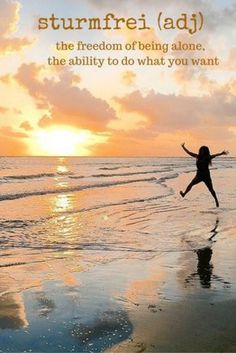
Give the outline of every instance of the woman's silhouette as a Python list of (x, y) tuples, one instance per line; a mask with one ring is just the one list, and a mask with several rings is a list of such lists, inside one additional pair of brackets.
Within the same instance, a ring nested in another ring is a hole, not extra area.
[(215, 192), (213, 188), (212, 182), (209, 169), (209, 165), (211, 164), (212, 159), (218, 156), (225, 155), (226, 155), (230, 152), (227, 151), (223, 151), (220, 153), (215, 154), (211, 155), (208, 147), (206, 146), (201, 146), (199, 150), (198, 154), (191, 152), (185, 147), (185, 142), (181, 145), (185, 152), (196, 159), (197, 172), (195, 177), (187, 187), (185, 191), (186, 192), (180, 191), (181, 196), (184, 197), (190, 191), (192, 187), (200, 182), (204, 182), (206, 185), (208, 189), (214, 198), (216, 203), (216, 207), (219, 207), (219, 203)]

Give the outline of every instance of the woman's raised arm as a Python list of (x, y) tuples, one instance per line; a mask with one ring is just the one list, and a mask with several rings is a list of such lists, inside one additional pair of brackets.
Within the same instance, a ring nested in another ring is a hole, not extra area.
[(211, 155), (211, 157), (212, 159), (219, 156), (224, 155), (228, 155), (229, 153), (230, 152), (225, 150), (220, 153), (215, 154)]
[(185, 152), (191, 156), (195, 158), (197, 158), (198, 155), (197, 154), (190, 151), (185, 147), (185, 143), (182, 143), (181, 145)]

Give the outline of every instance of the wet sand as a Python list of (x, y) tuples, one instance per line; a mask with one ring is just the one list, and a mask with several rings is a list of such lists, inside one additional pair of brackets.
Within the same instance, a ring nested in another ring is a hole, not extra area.
[[(111, 348), (108, 352), (236, 352), (236, 340), (235, 335), (236, 319), (234, 314), (236, 307), (235, 293), (236, 289), (235, 272), (236, 230), (234, 221), (236, 214), (233, 203), (226, 209), (226, 195), (222, 192), (231, 192), (224, 187), (219, 196), (223, 204), (220, 209), (211, 208), (207, 210), (195, 210), (190, 206), (186, 214), (182, 216), (183, 225), (186, 224), (186, 218), (200, 224), (198, 229), (193, 236), (185, 234), (182, 240), (184, 246), (187, 242), (192, 250), (188, 251), (179, 249), (179, 252), (164, 254), (161, 258), (150, 263), (150, 271), (153, 275), (137, 284), (136, 289), (133, 293), (137, 307), (130, 310), (129, 316), (134, 328), (133, 334), (124, 342)], [(192, 180), (190, 176), (184, 175), (168, 184), (177, 190), (188, 181)], [(197, 189), (184, 203), (195, 202)], [(199, 189), (207, 196), (204, 185), (199, 185)], [(217, 185), (223, 184), (223, 180), (219, 178)], [(162, 272), (162, 280), (157, 280)], [(230, 187), (234, 188), (232, 179)], [(202, 225), (209, 225), (203, 229)]]
[[(87, 262), (72, 254), (57, 254), (41, 256), (42, 263), (39, 262), (39, 255), (30, 265), (24, 264), (6, 268), (1, 273), (0, 325), (1, 331), (1, 351), (6, 352), (53, 352), (171, 352), (236, 352), (235, 332), (236, 320), (234, 313), (236, 308), (235, 291), (235, 240), (233, 235), (225, 237), (226, 236), (217, 232), (216, 237), (223, 237), (215, 242), (211, 240), (208, 247), (203, 247), (201, 255), (194, 251), (182, 251), (170, 253), (164, 253), (145, 259), (138, 258), (118, 260), (93, 266), (94, 259), (88, 253)], [(205, 235), (212, 236), (212, 231)]]
[[(151, 297), (145, 294), (149, 284), (148, 281), (143, 281), (136, 300), (138, 307), (130, 311), (129, 317), (134, 326), (134, 331), (131, 337), (121, 344), (109, 350), (109, 352), (226, 352), (236, 352), (236, 346), (235, 333), (236, 321), (234, 313), (236, 308), (235, 291), (235, 284), (229, 283), (230, 277), (228, 273), (221, 277), (214, 266), (214, 258), (213, 256), (212, 263), (208, 269), (199, 269), (199, 263), (193, 255), (189, 254), (181, 254), (177, 262), (167, 258), (165, 260), (165, 266), (169, 267), (166, 272), (165, 282), (159, 283), (156, 281), (155, 289), (156, 293)], [(215, 249), (215, 256), (219, 255), (217, 249)], [(173, 278), (175, 272), (176, 278)]]

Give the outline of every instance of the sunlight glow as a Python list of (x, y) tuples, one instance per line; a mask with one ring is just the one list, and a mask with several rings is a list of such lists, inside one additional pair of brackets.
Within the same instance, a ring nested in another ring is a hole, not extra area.
[(71, 130), (61, 129), (54, 129), (52, 130), (45, 130), (39, 131), (36, 135), (36, 141), (38, 153), (49, 156), (59, 156), (88, 155), (90, 154), (88, 149), (86, 148), (90, 143), (91, 135), (89, 131), (80, 131), (76, 132)]

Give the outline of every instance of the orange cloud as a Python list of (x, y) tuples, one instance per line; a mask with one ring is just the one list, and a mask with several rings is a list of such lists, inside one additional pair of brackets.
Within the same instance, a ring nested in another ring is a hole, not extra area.
[(140, 91), (136, 91), (120, 98), (114, 98), (124, 111), (131, 113), (136, 113), (141, 114), (146, 117), (146, 125), (142, 128), (131, 131), (113, 131), (107, 145), (95, 146), (94, 153), (98, 155), (126, 155), (140, 156), (157, 155), (179, 155), (180, 151), (177, 147), (182, 141), (189, 141), (195, 149), (208, 141), (213, 149), (218, 150), (219, 146), (230, 148), (231, 152), (235, 153), (236, 149), (235, 142), (235, 132), (230, 128), (236, 126), (235, 118), (236, 110), (235, 98), (232, 92), (233, 83), (229, 86), (226, 85), (213, 91), (212, 95), (208, 95), (200, 97), (196, 96), (185, 96), (165, 95), (151, 91), (145, 96)]
[(154, 154), (152, 140), (153, 139), (148, 132), (148, 139), (145, 139), (145, 134), (142, 129), (142, 131), (137, 132), (128, 131), (130, 132), (118, 131), (114, 131), (112, 135), (107, 142), (107, 143), (95, 146), (91, 149), (94, 155), (99, 156), (138, 156), (151, 155), (153, 150)]
[(32, 40), (25, 37), (21, 38), (17, 37), (12, 37), (12, 33), (16, 32), (18, 21), (19, 23), (19, 17), (20, 3), (16, 1), (8, 0), (1, 0), (0, 5), (1, 20), (0, 25), (0, 56), (11, 52), (18, 51), (32, 44)]
[(33, 128), (29, 122), (30, 121), (25, 121), (21, 123), (20, 128), (25, 129), (23, 130), (29, 131), (33, 130)]
[(39, 122), (39, 126), (60, 125), (70, 125), (77, 128), (88, 129), (92, 131), (103, 131), (110, 120), (116, 119), (116, 115), (114, 110), (109, 105), (106, 101), (95, 97), (86, 89), (82, 89), (73, 83), (76, 78), (76, 84), (78, 81), (78, 76), (66, 69), (60, 72), (56, 79), (54, 78), (40, 78), (43, 67), (32, 63), (30, 64), (24, 64), (19, 68), (15, 78), (20, 85), (25, 88), (34, 99), (39, 109), (47, 109), (49, 113), (48, 115), (43, 117)]
[(0, 113), (2, 114), (7, 112), (8, 110), (8, 108), (2, 107), (0, 105)]
[(9, 74), (5, 74), (7, 75), (0, 76), (0, 82), (4, 83), (5, 84), (9, 84), (11, 82), (12, 78), (13, 77)]
[(125, 111), (132, 112), (136, 112), (147, 117), (148, 125), (147, 127), (156, 131), (163, 132), (172, 132), (180, 130), (189, 130), (201, 126), (210, 127), (212, 126), (227, 127), (236, 125), (235, 119), (236, 107), (235, 97), (225, 89), (224, 89), (213, 92), (211, 96), (207, 95), (201, 97), (197, 96), (167, 95), (162, 94), (151, 91), (144, 97), (139, 90), (120, 98), (116, 98), (116, 102), (120, 104)]
[(3, 126), (1, 127), (0, 128), (0, 135), (14, 138), (26, 138), (29, 136), (25, 133), (19, 132), (14, 130), (12, 127), (8, 126)]
[(191, 134), (185, 132), (165, 133), (158, 133), (157, 131), (153, 131), (149, 129), (140, 129), (140, 130), (124, 132), (125, 131), (114, 131), (107, 144), (103, 144), (95, 146), (92, 151), (94, 155), (101, 156), (132, 156), (136, 157), (141, 156), (175, 156), (180, 155), (181, 151), (178, 147), (182, 141), (187, 140), (185, 141), (193, 140)]
[(0, 130), (1, 141), (0, 150), (0, 155), (3, 156), (15, 156), (26, 155), (27, 153), (27, 148), (26, 144), (22, 139), (23, 137), (27, 137), (27, 135), (20, 133), (16, 132), (12, 129), (9, 127), (2, 127)]
[(136, 77), (136, 73), (132, 71), (126, 71), (122, 73), (121, 78), (122, 81), (125, 85), (130, 86), (134, 84)]

